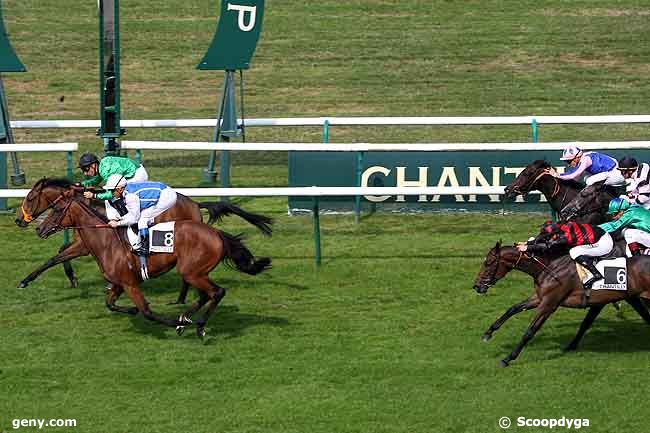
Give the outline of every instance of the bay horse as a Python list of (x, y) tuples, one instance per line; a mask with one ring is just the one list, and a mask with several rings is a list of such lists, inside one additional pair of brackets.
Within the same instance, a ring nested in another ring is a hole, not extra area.
[(560, 211), (559, 215), (561, 219), (566, 221), (573, 220), (577, 220), (585, 216), (592, 215), (598, 215), (601, 220), (597, 222), (604, 222), (608, 219), (606, 214), (610, 200), (618, 196), (617, 191), (614, 187), (608, 186), (601, 183), (596, 183), (586, 187), (578, 193), (574, 199), (570, 202)]
[(566, 350), (575, 350), (584, 335), (605, 305), (624, 300), (633, 307), (646, 323), (650, 324), (650, 314), (639, 298), (650, 299), (650, 257), (633, 257), (627, 259), (627, 291), (603, 290), (592, 290), (586, 306), (583, 297), (584, 291), (582, 282), (577, 272), (575, 262), (567, 255), (544, 259), (520, 251), (514, 246), (502, 247), (498, 241), (495, 246), (489, 251), (475, 280), (474, 289), (480, 294), (487, 294), (487, 290), (514, 268), (529, 275), (534, 279), (535, 292), (531, 297), (510, 307), (501, 317), (491, 325), (483, 336), (483, 340), (487, 341), (492, 337), (492, 333), (498, 329), (512, 316), (526, 310), (537, 309), (535, 316), (523, 336), (520, 342), (510, 354), (501, 361), (501, 366), (506, 367), (517, 358), (525, 346), (539, 330), (547, 319), (561, 306), (572, 308), (590, 308), (573, 340), (566, 346)]
[[(247, 212), (232, 204), (220, 202), (202, 202), (198, 203), (183, 195), (178, 194), (176, 205), (156, 218), (155, 223), (183, 219), (188, 219), (196, 221), (202, 221), (201, 209), (207, 210), (209, 214), (208, 224), (212, 225), (221, 220), (223, 216), (237, 215), (256, 227), (264, 234), (270, 236), (272, 232), (272, 219), (265, 216)], [(54, 200), (73, 185), (69, 180), (56, 178), (41, 178), (32, 188), (16, 212), (15, 224), (23, 228), (50, 208)], [(64, 269), (72, 287), (77, 287), (77, 280), (69, 261), (75, 258), (88, 255), (89, 251), (76, 235), (72, 243), (62, 246), (57, 255), (49, 259), (20, 282), (18, 288), (25, 288), (46, 270), (58, 264), (63, 263)], [(188, 290), (187, 284), (183, 283), (176, 303), (181, 304), (185, 303)], [(92, 200), (92, 204), (94, 209), (104, 212), (104, 202)]]
[[(225, 295), (226, 289), (211, 281), (208, 274), (223, 260), (241, 272), (255, 276), (271, 267), (271, 259), (264, 257), (256, 259), (243, 243), (240, 236), (233, 236), (199, 221), (181, 220), (175, 222), (174, 253), (155, 253), (147, 257), (149, 275), (154, 278), (163, 274), (175, 267), (183, 280), (198, 289), (200, 299), (176, 320), (163, 317), (151, 311), (139, 287), (141, 281), (139, 259), (131, 250), (126, 240), (125, 229), (118, 230), (107, 227), (107, 219), (89, 206), (75, 190), (68, 190), (53, 201), (50, 214), (40, 225), (37, 230), (39, 236), (44, 239), (65, 228), (76, 228), (79, 237), (98, 264), (104, 278), (114, 286), (112, 292), (107, 298), (107, 305), (111, 310), (135, 314), (140, 311), (145, 318), (175, 328), (180, 335), (187, 324), (193, 323), (191, 317), (208, 303), (204, 313), (196, 323), (197, 335), (202, 339), (205, 335), (205, 325), (211, 314)], [(135, 305), (137, 310), (120, 308), (114, 309), (114, 301), (125, 291)]]
[[(544, 195), (550, 206), (557, 214), (575, 198), (585, 186), (581, 183), (571, 180), (563, 180), (556, 177), (551, 174), (551, 166), (546, 160), (536, 160), (531, 163), (516, 177), (512, 183), (505, 187), (505, 197), (509, 199), (513, 199), (518, 195), (522, 195), (534, 190), (538, 190)], [(598, 223), (603, 222), (600, 213), (592, 215), (581, 215), (575, 222), (584, 223)]]

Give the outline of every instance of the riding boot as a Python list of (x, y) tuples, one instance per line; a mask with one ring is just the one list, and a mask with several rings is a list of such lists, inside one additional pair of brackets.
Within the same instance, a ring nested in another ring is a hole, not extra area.
[(149, 232), (148, 228), (144, 228), (146, 229), (140, 229), (139, 232), (140, 242), (140, 246), (136, 252), (137, 255), (144, 256), (148, 256), (149, 254)]
[(631, 242), (633, 243), (629, 243), (628, 246), (633, 257), (634, 256), (638, 256), (642, 255), (641, 248), (641, 244), (637, 242)]
[(584, 267), (592, 274), (592, 278), (583, 283), (584, 287), (586, 291), (590, 290), (593, 283), (603, 278), (603, 276), (600, 272), (596, 267), (595, 263), (594, 258), (586, 255), (582, 255), (575, 258), (575, 261)]

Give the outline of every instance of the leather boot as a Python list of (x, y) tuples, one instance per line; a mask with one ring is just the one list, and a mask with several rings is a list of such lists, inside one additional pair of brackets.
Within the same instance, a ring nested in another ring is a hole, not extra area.
[(584, 267), (592, 274), (592, 278), (583, 283), (585, 290), (590, 290), (593, 283), (603, 278), (603, 276), (598, 270), (595, 265), (594, 258), (586, 255), (582, 255), (575, 258), (575, 261)]

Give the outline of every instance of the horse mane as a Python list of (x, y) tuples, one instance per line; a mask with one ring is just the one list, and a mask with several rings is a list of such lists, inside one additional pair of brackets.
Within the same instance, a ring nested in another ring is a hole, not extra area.
[(100, 219), (104, 224), (108, 223), (108, 218), (93, 207), (86, 204), (84, 200), (77, 196), (76, 192), (73, 198), (76, 202), (80, 204), (83, 208), (89, 211), (94, 215)]
[(585, 185), (581, 182), (573, 180), (571, 180), (559, 179), (562, 184), (575, 189), (580, 190), (584, 189)]
[(68, 179), (64, 178), (42, 178), (36, 185), (42, 184), (43, 187), (53, 187), (68, 188), (73, 185), (73, 182)]

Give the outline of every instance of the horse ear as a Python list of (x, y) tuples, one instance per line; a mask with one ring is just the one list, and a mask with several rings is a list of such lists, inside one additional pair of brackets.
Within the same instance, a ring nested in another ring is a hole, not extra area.
[(495, 248), (495, 249), (499, 250), (500, 249), (502, 244), (502, 240), (501, 239), (496, 243)]
[(74, 190), (76, 189), (67, 189), (63, 194), (64, 197), (69, 198), (74, 197), (76, 191)]

